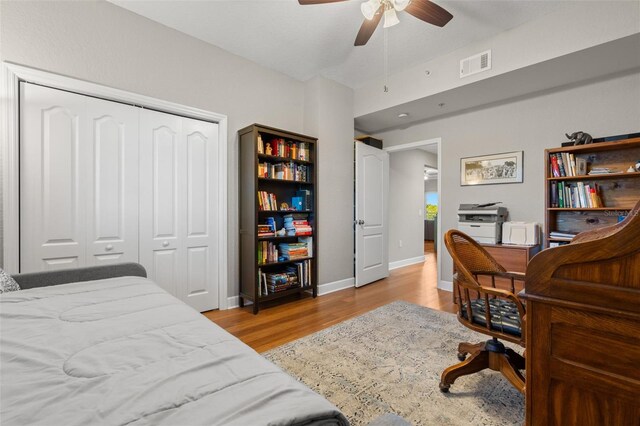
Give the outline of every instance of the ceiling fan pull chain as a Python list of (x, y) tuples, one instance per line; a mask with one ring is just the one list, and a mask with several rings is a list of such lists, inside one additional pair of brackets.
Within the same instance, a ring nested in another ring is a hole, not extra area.
[(389, 92), (388, 83), (388, 30), (389, 29), (385, 28), (383, 29), (384, 35), (384, 61), (383, 59), (384, 67), (384, 92), (387, 93)]

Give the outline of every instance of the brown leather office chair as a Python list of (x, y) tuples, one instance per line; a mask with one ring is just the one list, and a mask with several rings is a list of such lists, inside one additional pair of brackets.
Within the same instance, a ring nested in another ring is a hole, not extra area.
[[(469, 236), (457, 230), (449, 230), (444, 237), (446, 247), (453, 259), (455, 269), (454, 278), (454, 290), (458, 303), (458, 320), (468, 328), (493, 337), (484, 343), (460, 343), (458, 349), (458, 358), (461, 362), (444, 370), (441, 377), (440, 390), (446, 393), (458, 377), (475, 373), (488, 368), (502, 373), (517, 390), (524, 394), (525, 382), (521, 370), (525, 369), (525, 358), (504, 345), (499, 339), (525, 346), (524, 324), (525, 316), (525, 308), (515, 294), (515, 280), (524, 280), (524, 274), (508, 272), (481, 246)], [(496, 277), (509, 279), (511, 286), (511, 291), (496, 288)], [(477, 278), (483, 275), (491, 278), (491, 286), (482, 286)]]

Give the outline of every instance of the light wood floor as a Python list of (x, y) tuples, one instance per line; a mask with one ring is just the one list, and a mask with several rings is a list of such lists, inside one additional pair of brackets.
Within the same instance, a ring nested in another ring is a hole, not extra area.
[(286, 303), (280, 301), (261, 309), (258, 315), (252, 315), (250, 307), (219, 311), (207, 311), (204, 315), (228, 331), (259, 352), (265, 351), (323, 329), (397, 300), (402, 300), (442, 311), (455, 312), (450, 292), (436, 289), (436, 259), (433, 249), (433, 243), (425, 243), (426, 260), (423, 264), (413, 265), (391, 271), (390, 277), (357, 289), (352, 288), (339, 291), (314, 299), (310, 296), (295, 300), (295, 297)]

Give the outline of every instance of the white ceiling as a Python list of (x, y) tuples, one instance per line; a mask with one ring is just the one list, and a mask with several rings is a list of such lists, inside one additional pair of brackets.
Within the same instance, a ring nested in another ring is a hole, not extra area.
[[(204, 0), (196, 1), (174, 0), (108, 0), (119, 6), (265, 66), (304, 81), (318, 74), (355, 88), (365, 81), (383, 76), (383, 32), (381, 25), (366, 46), (354, 47), (353, 42), (363, 19), (360, 9), (361, 0), (352, 0), (333, 4), (302, 6), (295, 0)], [(476, 41), (488, 38), (496, 34), (557, 10), (571, 2), (551, 0), (450, 0), (437, 2), (455, 16), (443, 29), (427, 24), (403, 12), (399, 14), (400, 24), (388, 29), (389, 73), (422, 63)]]

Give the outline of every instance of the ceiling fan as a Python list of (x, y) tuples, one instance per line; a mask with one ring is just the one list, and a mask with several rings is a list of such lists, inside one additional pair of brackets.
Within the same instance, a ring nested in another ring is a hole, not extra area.
[[(383, 16), (384, 16), (384, 22), (383, 27), (386, 28), (393, 26), (399, 23), (396, 12), (404, 11), (425, 22), (441, 27), (447, 24), (454, 16), (443, 8), (428, 0), (368, 0), (361, 4), (361, 10), (366, 19), (363, 23), (356, 37), (354, 46), (361, 46), (366, 44), (374, 32)], [(346, 0), (299, 0), (299, 4), (303, 5), (307, 5), (331, 3), (344, 1)]]

